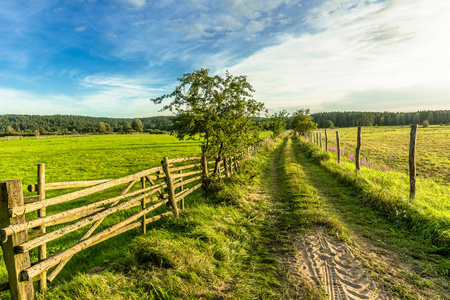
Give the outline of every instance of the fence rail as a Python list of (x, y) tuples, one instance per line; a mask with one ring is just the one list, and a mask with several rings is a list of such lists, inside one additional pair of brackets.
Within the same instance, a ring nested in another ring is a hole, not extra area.
[[(142, 233), (146, 233), (146, 225), (172, 215), (178, 216), (179, 208), (184, 209), (184, 198), (204, 185), (202, 178), (208, 177), (210, 164), (215, 164), (214, 169), (220, 174), (228, 176), (238, 167), (240, 159), (230, 159), (207, 158), (204, 152), (202, 156), (194, 157), (172, 158), (164, 157), (160, 166), (141, 171), (121, 178), (113, 179), (45, 183), (45, 164), (38, 164), (38, 182), (27, 186), (28, 191), (38, 193), (24, 198), (21, 180), (0, 181), (0, 231), (3, 254), (8, 273), (9, 281), (0, 284), (0, 291), (10, 289), (11, 299), (34, 299), (33, 281), (39, 281), (39, 289), (44, 292), (47, 287), (47, 282), (51, 282), (74, 255), (94, 245), (125, 232), (142, 227)], [(88, 228), (76, 244), (62, 251), (47, 257), (47, 244), (84, 228)], [(121, 211), (128, 211), (131, 215), (113, 225), (102, 223), (107, 218)], [(38, 260), (31, 265), (29, 251), (38, 247)], [(257, 148), (265, 143), (267, 139), (256, 146), (250, 147), (244, 151), (244, 156), (251, 156)], [(46, 199), (46, 192), (59, 190), (63, 193)], [(89, 202), (81, 206), (77, 205), (77, 200)], [(109, 227), (96, 231), (102, 224)], [(47, 208), (53, 209), (52, 214), (47, 215)], [(157, 215), (148, 215), (158, 209)], [(141, 209), (136, 211), (136, 206)], [(165, 206), (167, 211), (163, 211)]]

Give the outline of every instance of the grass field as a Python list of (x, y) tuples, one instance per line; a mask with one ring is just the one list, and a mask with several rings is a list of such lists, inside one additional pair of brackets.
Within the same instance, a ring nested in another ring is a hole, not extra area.
[[(165, 155), (171, 158), (191, 156), (199, 156), (201, 152), (198, 141), (181, 141), (170, 135), (101, 135), (97, 136), (83, 136), (71, 138), (45, 139), (28, 139), (12, 141), (0, 141), (0, 149), (2, 156), (0, 163), (0, 181), (12, 179), (22, 179), (25, 195), (32, 194), (26, 191), (26, 186), (37, 182), (37, 163), (46, 163), (46, 182), (57, 182), (100, 179), (118, 178), (160, 165), (161, 160)], [(123, 246), (129, 243), (135, 235), (139, 235), (139, 231), (134, 231), (93, 247), (75, 256), (63, 270), (56, 280), (68, 278), (75, 272), (86, 270), (123, 256), (125, 250)], [(84, 229), (49, 243), (48, 256), (76, 243), (86, 229)], [(100, 195), (97, 195), (46, 209), (48, 215), (94, 201)], [(97, 232), (136, 212), (135, 209), (116, 214), (107, 218), (97, 230)], [(101, 193), (103, 197), (109, 197), (117, 195), (124, 186)], [(0, 282), (7, 281), (7, 276), (3, 261), (1, 259), (0, 272)], [(65, 191), (52, 191), (47, 193), (47, 198), (63, 193)], [(30, 253), (33, 262), (37, 259), (37, 249), (33, 249)], [(27, 219), (35, 217), (31, 215)]]
[[(84, 136), (68, 138), (48, 139), (29, 139), (10, 141), (0, 141), (0, 150), (2, 154), (0, 181), (11, 179), (22, 179), (25, 195), (31, 194), (25, 190), (28, 184), (36, 183), (36, 163), (46, 163), (46, 182), (58, 182), (99, 179), (118, 178), (160, 165), (161, 159), (165, 156), (172, 158), (191, 156), (199, 156), (201, 152), (198, 141), (180, 141), (173, 136), (165, 135), (104, 135), (102, 136)], [(140, 230), (133, 230), (126, 234), (121, 235), (90, 248), (76, 255), (64, 268), (52, 285), (54, 287), (72, 278), (75, 274), (89, 272), (117, 261), (126, 256), (129, 250), (129, 246), (135, 238), (141, 235)], [(115, 196), (126, 187), (126, 184), (117, 188), (108, 190), (99, 195), (89, 196), (79, 200), (47, 208), (47, 215), (96, 201), (100, 196), (104, 199)], [(48, 255), (58, 252), (76, 243), (88, 228), (84, 228), (48, 244)], [(95, 232), (98, 232), (137, 212), (139, 208), (110, 215)], [(198, 205), (203, 201), (199, 194), (193, 194), (187, 201), (186, 206)], [(7, 276), (3, 261), (1, 259), (0, 272), (0, 282), (7, 281)], [(167, 221), (162, 220), (148, 226), (150, 231), (154, 228), (158, 228)], [(30, 251), (31, 261), (37, 261), (37, 248)], [(46, 194), (47, 198), (63, 193), (63, 191), (51, 191)], [(162, 207), (154, 212), (154, 215), (166, 210)], [(7, 297), (8, 292), (1, 294), (0, 298)], [(32, 213), (27, 219), (34, 218), (36, 213)], [(261, 137), (271, 134), (265, 131)]]
[(188, 156), (196, 156), (201, 154), (201, 150), (197, 141), (179, 141), (176, 137), (168, 135), (99, 135), (95, 136), (86, 136), (52, 139), (28, 139), (12, 141), (0, 141), (0, 152), (2, 156), (0, 163), (0, 180), (17, 179), (22, 179), (24, 186), (36, 182), (36, 165), (40, 163), (46, 163), (46, 182), (52, 182), (116, 178), (135, 173), (141, 170), (160, 165), (161, 159), (165, 156), (172, 158)]
[[(339, 178), (345, 183), (356, 188), (366, 201), (389, 216), (391, 220), (409, 228), (413, 233), (421, 235), (437, 246), (442, 248), (437, 251), (449, 255), (450, 248), (450, 185), (441, 183), (443, 179), (435, 180), (431, 178), (424, 178), (419, 175), (416, 183), (417, 187), (416, 200), (409, 200), (409, 177), (404, 171), (382, 170), (362, 166), (360, 174), (355, 174), (355, 163), (344, 156), (340, 165), (336, 163), (337, 154), (331, 150), (327, 154), (312, 143), (303, 143), (304, 150), (318, 160), (322, 166)], [(444, 155), (435, 159), (445, 160)], [(448, 173), (440, 173), (441, 176), (448, 176)], [(366, 133), (366, 139), (370, 139), (370, 135)], [(426, 139), (426, 135), (422, 134), (422, 138)], [(393, 145), (392, 149), (400, 148)], [(379, 132), (372, 135), (380, 135)], [(332, 159), (327, 159), (330, 155)], [(433, 174), (431, 170), (428, 171)]]
[[(404, 127), (362, 127), (362, 138), (361, 155), (375, 164), (380, 168), (387, 166), (389, 156), (389, 168), (408, 173), (408, 163), (410, 132), (410, 127), (406, 126)], [(417, 137), (417, 176), (420, 178), (431, 178), (445, 184), (450, 184), (450, 126), (432, 126), (428, 128), (419, 127)], [(336, 146), (336, 142), (335, 131), (338, 130), (340, 135), (341, 148), (354, 154), (356, 146), (357, 127), (350, 128), (328, 129), (329, 145)]]

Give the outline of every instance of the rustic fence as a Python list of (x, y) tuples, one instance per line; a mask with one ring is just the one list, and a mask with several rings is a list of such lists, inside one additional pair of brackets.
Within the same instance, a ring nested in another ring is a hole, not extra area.
[[(409, 195), (410, 199), (415, 199), (416, 195), (416, 145), (418, 124), (411, 125), (410, 137), (409, 154), (408, 160), (409, 164), (409, 171), (410, 193)], [(362, 135), (362, 128), (358, 126), (357, 130), (356, 141), (356, 146), (354, 159), (355, 165), (355, 169), (357, 173), (360, 171), (360, 154)], [(307, 139), (318, 146), (322, 149), (322, 140), (321, 133), (313, 132), (308, 132), (303, 136)], [(342, 152), (340, 145), (340, 140), (339, 131), (336, 131), (336, 143), (337, 163), (341, 163), (341, 156)], [(325, 135), (324, 133), (325, 141), (324, 140), (325, 147), (324, 151), (328, 151), (328, 138), (327, 131), (325, 128)], [(389, 155), (388, 157), (388, 166), (389, 164)]]
[[(220, 176), (228, 176), (237, 169), (242, 158), (250, 156), (261, 146), (267, 142), (267, 137), (263, 142), (248, 148), (240, 158), (212, 158), (208, 159), (204, 151), (201, 157), (188, 157), (171, 159), (164, 157), (159, 166), (117, 179), (48, 183), (45, 179), (45, 164), (39, 164), (37, 170), (37, 183), (28, 185), (28, 190), (38, 194), (24, 197), (21, 180), (11, 180), (0, 182), (0, 227), (3, 255), (8, 274), (9, 281), (0, 284), (0, 292), (9, 289), (12, 299), (34, 299), (33, 281), (39, 281), (39, 290), (46, 291), (47, 283), (52, 281), (73, 256), (83, 250), (120, 234), (139, 228), (145, 234), (147, 225), (163, 218), (173, 215), (178, 216), (179, 210), (185, 208), (184, 198), (202, 186), (210, 173), (211, 164), (215, 164), (214, 169)], [(59, 252), (47, 257), (47, 245), (56, 240), (86, 228), (88, 228), (75, 244)], [(106, 228), (100, 228), (105, 219), (119, 212), (127, 212), (131, 215)], [(31, 263), (29, 251), (38, 248), (38, 261)], [(46, 194), (52, 191), (72, 189), (71, 191), (47, 198)], [(84, 205), (77, 206), (76, 200), (88, 202)], [(47, 208), (53, 208), (52, 214), (47, 215)], [(157, 215), (148, 216), (152, 212)]]

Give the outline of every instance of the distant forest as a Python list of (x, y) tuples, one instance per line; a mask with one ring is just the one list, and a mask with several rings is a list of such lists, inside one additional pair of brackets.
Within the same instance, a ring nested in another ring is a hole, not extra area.
[[(45, 135), (60, 134), (115, 133), (145, 132), (154, 133), (163, 133), (170, 130), (172, 116), (159, 116), (143, 118), (117, 118), (95, 117), (71, 115), (51, 115), (47, 116), (33, 115), (24, 115), (8, 114), (6, 115), (0, 115), (0, 136), (11, 135), (33, 135), (38, 134)], [(440, 110), (436, 111), (398, 112), (325, 112), (311, 114), (319, 128), (326, 128), (331, 126), (340, 127), (365, 126), (397, 126), (415, 124), (421, 124), (426, 120), (431, 124), (437, 125), (446, 124), (450, 124), (450, 110)], [(266, 129), (268, 118), (253, 118), (255, 122), (260, 123), (261, 127)], [(287, 117), (288, 122), (287, 126), (289, 129), (289, 122), (291, 118)]]
[(434, 111), (401, 112), (324, 112), (311, 114), (315, 122), (318, 123), (318, 127), (323, 128), (330, 127), (331, 123), (328, 121), (331, 121), (333, 126), (340, 127), (367, 126), (397, 126), (415, 124), (422, 125), (425, 120), (427, 120), (429, 124), (440, 125), (450, 124), (450, 110), (438, 110)]
[(130, 118), (116, 118), (94, 117), (71, 115), (51, 115), (47, 116), (33, 115), (21, 115), (9, 114), (7, 115), (0, 115), (0, 136), (9, 135), (62, 134), (108, 133), (117, 132), (127, 132), (140, 131), (154, 133), (161, 133), (170, 130), (172, 116), (160, 116), (134, 119)]

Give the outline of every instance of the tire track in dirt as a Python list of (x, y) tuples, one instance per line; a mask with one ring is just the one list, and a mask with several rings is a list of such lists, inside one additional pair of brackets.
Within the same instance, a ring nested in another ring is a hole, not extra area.
[[(358, 300), (365, 299), (369, 300), (380, 299), (390, 299), (384, 292), (378, 293), (374, 291), (379, 290), (376, 284), (365, 274), (361, 263), (349, 249), (343, 241), (329, 235), (324, 227), (318, 225), (307, 233), (296, 236), (292, 241), (297, 250), (295, 254), (284, 258), (289, 266), (292, 276), (309, 280), (315, 285), (320, 287), (327, 293), (330, 300)], [(286, 152), (291, 154), (290, 161), (303, 168), (295, 154), (291, 143), (285, 143), (281, 148)], [(281, 182), (277, 182), (279, 176), (276, 176), (274, 183), (279, 187), (285, 185)], [(278, 156), (274, 163), (286, 164)], [(306, 177), (310, 177), (305, 172)]]
[(330, 300), (353, 299), (366, 299), (370, 300), (377, 299), (383, 299), (373, 291), (375, 286), (365, 275), (362, 270), (361, 265), (344, 243), (329, 236), (318, 230), (316, 234), (305, 234), (300, 237), (296, 246), (301, 250), (288, 260), (294, 269), (293, 271), (300, 276), (309, 278), (316, 284), (320, 286), (327, 292)]

